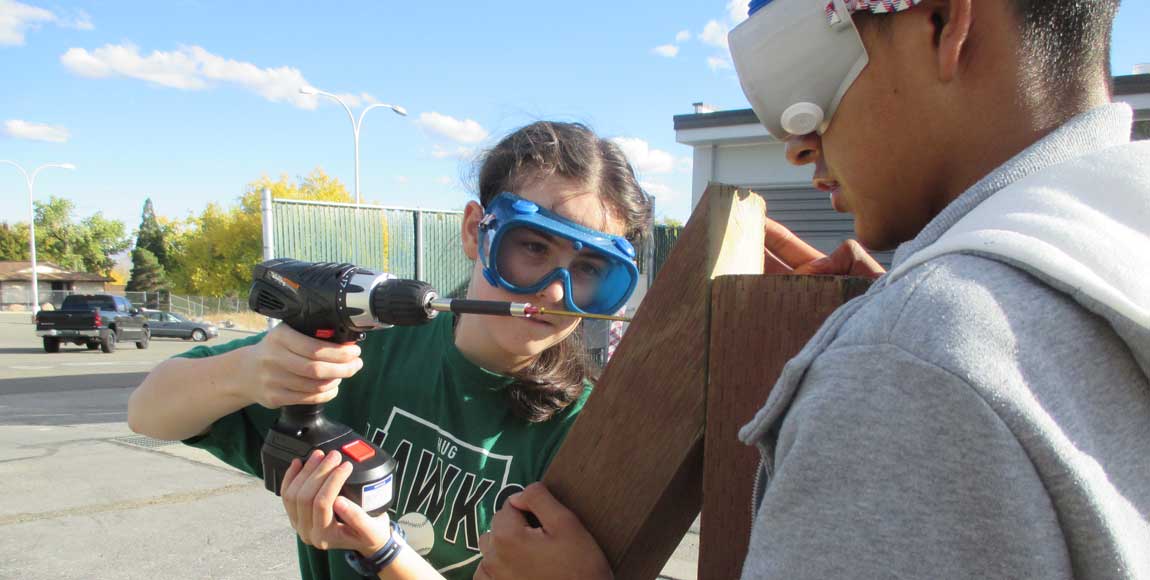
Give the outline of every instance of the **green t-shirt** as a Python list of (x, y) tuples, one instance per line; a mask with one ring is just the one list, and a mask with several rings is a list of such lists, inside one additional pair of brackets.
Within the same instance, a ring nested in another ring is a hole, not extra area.
[[(592, 390), (588, 387), (581, 398), (547, 422), (533, 424), (514, 417), (501, 390), (510, 379), (483, 369), (466, 359), (454, 344), (452, 315), (442, 314), (430, 324), (417, 327), (398, 327), (369, 333), (362, 346), (363, 369), (341, 383), (339, 395), (324, 408), (327, 418), (347, 425), (391, 454), (397, 460), (397, 498), (388, 514), (404, 527), (409, 543), (447, 578), (471, 578), (479, 562), (478, 536), (489, 529), (491, 518), (506, 498), (541, 477)], [(254, 404), (214, 422), (208, 434), (185, 441), (190, 445), (204, 449), (233, 466), (262, 479), (260, 452), (266, 432), (279, 413)], [(358, 579), (339, 553), (329, 553), (298, 543), (302, 578), (309, 579)], [(179, 356), (191, 358), (209, 357), (259, 342), (262, 334), (214, 347), (199, 347)]]

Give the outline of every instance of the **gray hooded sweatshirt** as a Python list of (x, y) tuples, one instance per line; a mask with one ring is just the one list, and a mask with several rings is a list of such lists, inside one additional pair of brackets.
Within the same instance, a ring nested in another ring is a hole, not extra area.
[(896, 252), (892, 269), (861, 297), (841, 307), (785, 369), (764, 406), (739, 435), (762, 451), (763, 471), (756, 489), (757, 510), (742, 578), (1150, 578), (1150, 142), (1129, 143), (1132, 113), (1126, 105), (1112, 104), (1079, 115), (976, 183)]

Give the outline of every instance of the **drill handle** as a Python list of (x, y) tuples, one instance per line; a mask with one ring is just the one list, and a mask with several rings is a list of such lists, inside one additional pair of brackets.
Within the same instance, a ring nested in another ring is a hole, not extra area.
[(324, 420), (323, 412), (324, 404), (302, 404), (300, 405), (290, 405), (282, 407), (280, 420), (283, 424), (305, 427), (313, 426)]

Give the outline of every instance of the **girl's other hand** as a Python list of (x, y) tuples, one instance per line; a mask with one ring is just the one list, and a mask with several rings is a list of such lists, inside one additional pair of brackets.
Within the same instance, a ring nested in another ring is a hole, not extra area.
[[(479, 537), (479, 546), (483, 556), (474, 578), (480, 580), (515, 578), (533, 578), (594, 580), (614, 578), (605, 556), (595, 540), (582, 524), (577, 516), (560, 503), (542, 483), (533, 483), (522, 492), (510, 497), (499, 512), (493, 517), (490, 531)], [(526, 513), (534, 514), (541, 527), (532, 527), (528, 521)]]
[(242, 365), (246, 379), (241, 396), (250, 401), (272, 409), (288, 405), (326, 403), (338, 395), (338, 386), (342, 379), (351, 377), (363, 367), (360, 348), (357, 344), (342, 345), (324, 341), (301, 334), (285, 324), (279, 324), (258, 343), (245, 352)]
[(354, 550), (365, 556), (370, 556), (385, 545), (391, 534), (388, 516), (372, 517), (358, 505), (338, 494), (352, 471), (351, 463), (343, 461), (340, 452), (332, 451), (325, 456), (318, 450), (312, 452), (305, 463), (293, 460), (282, 481), (281, 497), (291, 523), (304, 543), (323, 550), (338, 549)]

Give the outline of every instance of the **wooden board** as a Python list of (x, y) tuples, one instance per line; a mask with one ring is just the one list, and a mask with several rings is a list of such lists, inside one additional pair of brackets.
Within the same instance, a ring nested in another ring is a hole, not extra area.
[(702, 441), (705, 419), (711, 278), (726, 274), (753, 274), (762, 273), (765, 202), (756, 194), (711, 184), (641, 306), (593, 394), (543, 479), (556, 496), (576, 513), (602, 547), (619, 580), (656, 578), (700, 510), (703, 461)]
[(739, 577), (747, 548), (753, 516), (752, 508), (754, 479), (759, 463), (758, 449), (741, 444), (737, 437), (738, 430), (751, 420), (764, 403), (787, 361), (797, 354), (832, 312), (846, 301), (865, 292), (870, 282), (864, 279), (821, 276), (723, 276), (715, 279), (712, 287), (709, 377), (703, 479), (703, 499), (698, 580), (725, 580)]

